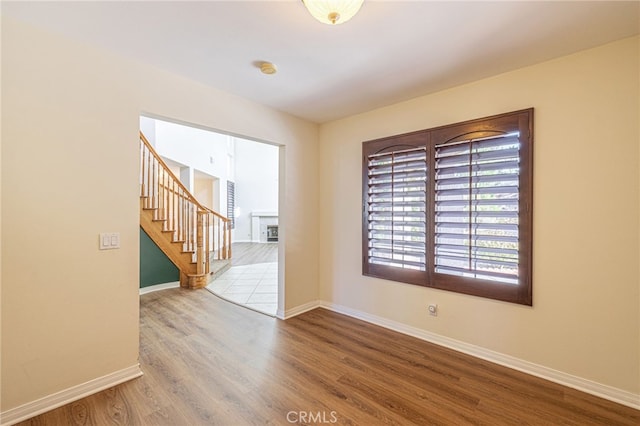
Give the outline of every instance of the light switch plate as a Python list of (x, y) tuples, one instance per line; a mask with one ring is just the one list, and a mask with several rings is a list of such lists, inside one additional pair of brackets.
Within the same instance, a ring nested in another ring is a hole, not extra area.
[(99, 233), (99, 250), (105, 250), (116, 249), (120, 248), (120, 233)]

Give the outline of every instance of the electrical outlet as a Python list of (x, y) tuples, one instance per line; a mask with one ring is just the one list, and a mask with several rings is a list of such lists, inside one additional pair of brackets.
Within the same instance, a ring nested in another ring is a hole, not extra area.
[(438, 314), (438, 309), (437, 304), (429, 304), (428, 307), (429, 314), (432, 316), (437, 316)]

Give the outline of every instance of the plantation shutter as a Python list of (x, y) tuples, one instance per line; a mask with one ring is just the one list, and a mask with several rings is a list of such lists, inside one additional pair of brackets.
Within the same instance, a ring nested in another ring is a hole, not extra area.
[(519, 284), (520, 235), (519, 231), (520, 157), (520, 147), (519, 132), (512, 133), (475, 140), (466, 140), (435, 145), (435, 202), (434, 269), (436, 273), (488, 280), (506, 284)]
[(231, 229), (235, 229), (235, 183), (231, 181), (227, 181), (227, 217), (230, 221), (230, 225)]
[(489, 117), (363, 142), (362, 171), (363, 192), (362, 229), (362, 257), (363, 275), (532, 306), (533, 108)]
[(426, 271), (426, 258), (425, 249), (427, 229), (426, 214), (427, 155), (425, 146), (367, 155), (366, 204), (367, 260), (368, 264), (419, 271)]

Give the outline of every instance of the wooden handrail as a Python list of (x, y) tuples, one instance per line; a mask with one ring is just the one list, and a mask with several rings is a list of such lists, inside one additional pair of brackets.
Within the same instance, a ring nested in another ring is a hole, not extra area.
[(149, 151), (155, 158), (160, 165), (162, 166), (166, 173), (168, 173), (188, 197), (189, 201), (190, 201), (201, 209), (203, 210), (207, 207), (202, 206), (182, 183), (179, 179), (171, 170), (167, 164), (165, 163), (146, 138), (142, 132), (140, 132), (140, 139), (145, 145)]
[[(225, 222), (231, 222), (231, 219), (230, 219), (207, 207), (203, 205), (197, 203), (193, 203), (199, 206), (197, 207), (202, 211), (209, 213), (215, 216)], [(160, 184), (160, 186), (162, 186), (166, 190), (170, 192), (177, 193), (174, 189), (169, 187), (168, 185)], [(179, 182), (175, 176), (176, 175), (171, 172), (171, 170), (167, 169), (167, 172), (171, 173), (174, 180), (175, 178), (176, 182)], [(181, 187), (184, 188), (184, 186)], [(185, 189), (182, 190), (185, 191)]]
[(205, 206), (204, 205), (203, 210), (206, 212), (211, 214), (225, 222), (226, 222), (230, 223), (231, 221), (232, 220), (216, 212)]

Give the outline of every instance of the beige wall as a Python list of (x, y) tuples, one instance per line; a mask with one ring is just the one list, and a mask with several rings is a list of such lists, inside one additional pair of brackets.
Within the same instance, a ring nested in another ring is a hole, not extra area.
[[(331, 303), (411, 326), (636, 394), (640, 394), (640, 324), (639, 245), (639, 94), (638, 41), (636, 37), (459, 87), (323, 125), (320, 131), (320, 298)], [(534, 178), (534, 262), (533, 308), (365, 277), (361, 273), (361, 141), (492, 115), (530, 107), (535, 107)], [(426, 307), (429, 302), (439, 304), (439, 317), (429, 317)]]
[[(283, 210), (285, 214), (286, 284), (285, 309), (317, 300), (317, 145), (318, 129), (316, 125), (156, 69), (37, 30), (2, 17), (2, 291), (2, 412), (107, 374), (136, 365), (138, 356), (139, 219), (138, 206), (138, 119), (142, 112), (286, 146)], [(121, 232), (121, 250), (98, 251), (99, 232)]]
[[(138, 356), (138, 140), (138, 116), (142, 112), (285, 146), (281, 220), (285, 220), (286, 278), (285, 309), (290, 309), (318, 298), (482, 347), (634, 393), (640, 394), (640, 329), (639, 253), (640, 223), (638, 37), (321, 126), (319, 148), (317, 126), (177, 76), (2, 19), (2, 243), (2, 369), (2, 411), (135, 364)], [(360, 272), (361, 141), (533, 106), (535, 110), (534, 304), (532, 308), (364, 277)], [(98, 252), (98, 232), (121, 232), (121, 250)], [(439, 317), (428, 317), (426, 303), (439, 303)]]
[[(215, 210), (213, 202), (214, 178), (202, 177), (196, 177), (194, 180), (194, 195), (199, 202), (206, 207)], [(226, 214), (226, 212), (221, 212), (217, 209), (221, 214)]]

